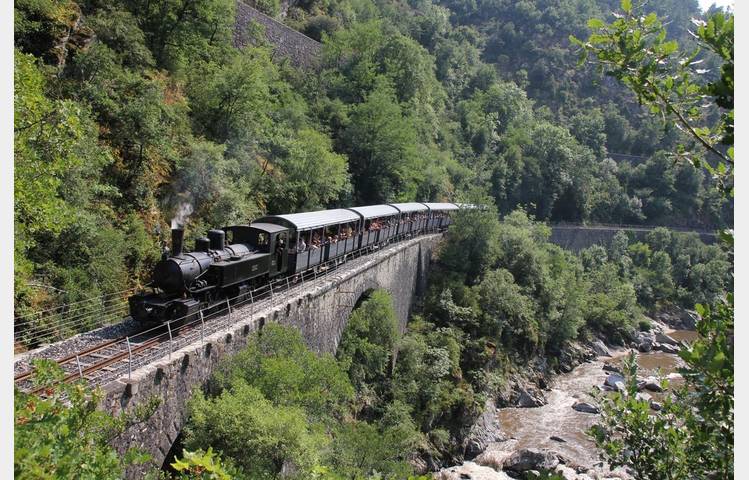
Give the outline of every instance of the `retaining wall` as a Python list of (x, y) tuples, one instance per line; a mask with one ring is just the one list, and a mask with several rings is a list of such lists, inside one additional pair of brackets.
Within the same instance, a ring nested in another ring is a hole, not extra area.
[(292, 65), (307, 69), (314, 69), (318, 67), (322, 53), (322, 44), (274, 19), (241, 1), (236, 1), (236, 22), (234, 36), (234, 43), (237, 48), (250, 44), (251, 40), (247, 34), (248, 28), (252, 22), (256, 22), (264, 27), (266, 40), (273, 46), (274, 54), (289, 59)]

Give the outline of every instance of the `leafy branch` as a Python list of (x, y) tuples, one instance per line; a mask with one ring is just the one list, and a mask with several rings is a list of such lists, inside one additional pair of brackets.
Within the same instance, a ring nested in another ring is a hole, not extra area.
[[(697, 167), (703, 166), (716, 180), (723, 193), (733, 196), (733, 172), (734, 162), (733, 139), (733, 59), (734, 55), (733, 34), (733, 16), (717, 12), (706, 21), (692, 19), (697, 29), (693, 35), (699, 47), (683, 51), (675, 40), (668, 40), (666, 29), (655, 13), (644, 14), (644, 1), (633, 6), (632, 0), (621, 0), (621, 12), (614, 13), (615, 19), (610, 25), (595, 17), (587, 23), (592, 32), (585, 42), (571, 35), (569, 40), (580, 47), (580, 64), (592, 57), (600, 72), (617, 79), (635, 93), (640, 104), (647, 106), (652, 113), (661, 115), (664, 121), (673, 120), (677, 127), (697, 142), (708, 154), (708, 161), (702, 161), (699, 156), (682, 145), (678, 147), (677, 155), (690, 161)], [(701, 68), (706, 59), (704, 52), (711, 52), (722, 60), (719, 77), (710, 82), (706, 80), (709, 69)], [(720, 116), (719, 122), (710, 121), (717, 111)]]

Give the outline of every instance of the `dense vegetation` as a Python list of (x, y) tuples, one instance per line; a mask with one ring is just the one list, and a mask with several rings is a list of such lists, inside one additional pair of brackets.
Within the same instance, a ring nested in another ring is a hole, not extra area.
[[(404, 478), (415, 455), (447, 461), (460, 455), (460, 431), (517, 367), (547, 356), (553, 368), (570, 341), (600, 337), (622, 344), (634, 333), (644, 313), (702, 302), (701, 341), (684, 351), (688, 387), (659, 415), (652, 415), (634, 399), (622, 396), (603, 406), (607, 421), (596, 434), (612, 462), (627, 463), (632, 449), (658, 441), (664, 451), (641, 463), (656, 470), (728, 472), (733, 452), (720, 447), (733, 439), (733, 309), (723, 292), (732, 289), (732, 246), (705, 246), (696, 237), (656, 229), (641, 242), (619, 234), (609, 248), (593, 247), (575, 255), (549, 243), (547, 221), (615, 222), (723, 227), (732, 225), (733, 50), (724, 50), (726, 23), (703, 29), (700, 41), (689, 34), (689, 18), (701, 16), (695, 2), (662, 2), (648, 7), (671, 18), (666, 28), (644, 12), (640, 19), (654, 45), (607, 41), (627, 30), (608, 30), (604, 20), (615, 6), (609, 0), (439, 2), (306, 1), (289, 7), (283, 20), (325, 43), (320, 72), (300, 72), (273, 58), (259, 31), (253, 45), (239, 50), (231, 44), (235, 6), (232, 0), (113, 1), (23, 0), (15, 2), (15, 306), (18, 313), (124, 289), (144, 281), (175, 216), (194, 232), (271, 213), (396, 200), (467, 199), (488, 207), (462, 213), (446, 239), (423, 310), (400, 336), (388, 296), (376, 291), (354, 312), (336, 358), (309, 352), (297, 332), (270, 324), (216, 374), (208, 391), (193, 398), (184, 458), (174, 467), (181, 472), (215, 470), (217, 475), (271, 479), (280, 473), (305, 478)], [(69, 389), (72, 410), (16, 391), (17, 472), (49, 477), (78, 465), (60, 452), (75, 450), (90, 459), (91, 476), (116, 476), (124, 464), (105, 444), (118, 425), (96, 414), (82, 389)], [(603, 64), (653, 112), (685, 120), (662, 123), (640, 107), (617, 83), (599, 79), (593, 66), (573, 69), (578, 45)], [(689, 50), (701, 41), (710, 46), (689, 59), (705, 67), (702, 77), (685, 75), (683, 58), (667, 37)], [(265, 0), (255, 4), (273, 16), (281, 13), (281, 2)], [(717, 100), (707, 109), (696, 108), (704, 95)], [(590, 29), (600, 32), (586, 43), (568, 37), (586, 38)], [(659, 63), (640, 53), (653, 51), (663, 56)]]
[[(593, 69), (573, 70), (574, 48), (567, 35), (584, 36), (588, 17), (604, 18), (613, 6), (608, 1), (541, 2), (373, 2), (369, 0), (295, 3), (289, 7), (283, 21), (324, 41), (321, 71), (301, 72), (273, 59), (260, 31), (252, 30), (253, 45), (237, 50), (232, 43), (235, 4), (230, 0), (114, 1), (22, 0), (15, 3), (15, 305), (17, 314), (141, 285), (168, 235), (169, 221), (178, 217), (192, 233), (270, 213), (385, 201), (460, 199), (473, 188), (485, 192), (503, 215), (521, 207), (538, 220), (643, 223), (713, 227), (731, 224), (731, 204), (709, 187), (712, 180), (688, 162), (675, 162), (663, 152), (688, 139), (677, 128), (664, 128), (610, 82), (598, 82)], [(652, 8), (670, 13), (669, 35), (689, 43), (688, 18), (700, 15), (694, 2), (659, 3)], [(271, 14), (280, 13), (280, 4), (270, 1), (256, 4)], [(711, 55), (702, 54), (707, 65), (717, 62)], [(612, 158), (609, 152), (639, 156)]]
[(400, 335), (389, 294), (374, 290), (355, 310), (341, 339), (336, 358), (310, 353), (296, 330), (270, 325), (251, 341), (248, 349), (226, 363), (214, 377), (207, 394), (194, 398), (186, 440), (188, 450), (213, 448), (238, 468), (238, 477), (259, 478), (292, 471), (303, 477), (316, 472), (324, 478), (369, 478), (377, 472), (385, 478), (403, 478), (413, 467), (407, 462), (419, 457), (446, 464), (462, 457), (465, 431), (489, 398), (495, 397), (512, 373), (525, 370), (529, 362), (546, 359), (553, 370), (559, 368), (562, 352), (571, 342), (599, 337), (618, 344), (631, 339), (649, 309), (678, 304), (684, 298), (703, 298), (712, 303), (727, 286), (725, 275), (707, 279), (717, 283), (683, 283), (682, 275), (663, 268), (672, 251), (682, 251), (693, 278), (705, 270), (726, 268), (721, 248), (703, 245), (695, 236), (656, 230), (642, 244), (619, 235), (609, 250), (595, 246), (576, 256), (548, 242), (549, 228), (517, 210), (499, 223), (495, 210), (471, 210), (460, 215), (441, 249), (423, 311), (412, 318), (404, 335)]
[[(732, 288), (728, 284), (724, 292), (706, 300), (713, 305), (697, 303), (696, 308), (702, 317), (697, 326), (699, 338), (678, 351), (686, 366), (680, 369), (686, 383), (667, 398), (661, 411), (651, 415), (647, 401), (637, 397), (637, 365), (632, 355), (625, 364), (627, 390), (601, 400), (602, 419), (591, 431), (606, 460), (615, 465), (629, 465), (637, 478), (681, 478), (685, 476), (704, 478), (731, 478), (734, 474), (734, 306)], [(734, 17), (717, 11), (705, 22), (696, 21), (695, 41), (702, 48), (720, 58), (719, 71), (706, 83), (700, 79), (704, 73), (689, 47), (667, 38), (667, 30), (658, 15), (644, 13), (641, 3), (622, 0), (620, 12), (611, 24), (590, 21), (595, 30), (586, 41), (570, 39), (582, 47), (582, 57), (591, 56), (602, 70), (615, 77), (655, 113), (661, 113), (666, 121), (684, 130), (695, 143), (695, 147), (679, 145), (676, 153), (710, 173), (720, 194), (730, 201), (734, 192)], [(734, 238), (732, 230), (722, 230), (720, 239), (729, 255), (733, 253)], [(699, 111), (705, 108), (705, 98), (721, 109), (719, 115), (705, 116)], [(716, 265), (715, 273), (726, 278), (732, 278), (732, 268)], [(706, 150), (710, 155), (706, 160), (703, 155)]]

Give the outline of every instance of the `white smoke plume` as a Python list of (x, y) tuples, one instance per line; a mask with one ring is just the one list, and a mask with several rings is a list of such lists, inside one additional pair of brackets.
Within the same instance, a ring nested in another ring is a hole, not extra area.
[(193, 211), (193, 207), (191, 203), (187, 202), (181, 202), (174, 217), (171, 221), (171, 229), (182, 228), (185, 224), (189, 216)]

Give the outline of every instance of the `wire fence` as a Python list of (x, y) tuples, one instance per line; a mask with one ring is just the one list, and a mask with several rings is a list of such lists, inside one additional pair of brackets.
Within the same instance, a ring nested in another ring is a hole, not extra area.
[(16, 348), (31, 349), (43, 344), (64, 340), (74, 335), (119, 322), (128, 314), (128, 297), (137, 290), (130, 289), (35, 312), (19, 315), (14, 318), (14, 340)]

